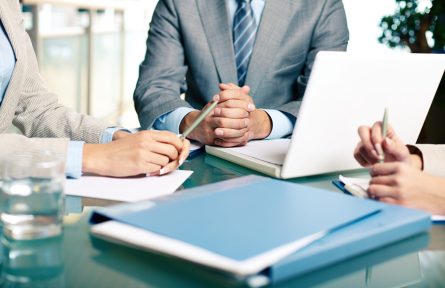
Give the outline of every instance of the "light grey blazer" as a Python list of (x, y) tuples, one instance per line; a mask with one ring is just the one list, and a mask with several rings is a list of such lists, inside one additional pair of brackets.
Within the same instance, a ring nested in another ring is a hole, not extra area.
[[(108, 125), (88, 116), (81, 115), (57, 103), (57, 96), (48, 91), (40, 75), (35, 55), (29, 38), (23, 27), (23, 20), (18, 0), (0, 0), (0, 17), (14, 50), (16, 61), (16, 65), (11, 80), (0, 108), (0, 156), (17, 150), (48, 149), (65, 156), (69, 139), (78, 140), (94, 143), (98, 143), (102, 134)], [(5, 134), (12, 124), (19, 128), (25, 136), (10, 134)], [(47, 139), (49, 138), (60, 138), (58, 139)]]
[[(150, 28), (145, 59), (141, 65), (138, 83), (134, 94), (135, 106), (142, 128), (151, 127), (155, 120), (160, 116), (179, 107), (192, 107), (200, 109), (219, 91), (218, 83), (237, 83), (237, 75), (232, 40), (226, 4), (226, 0), (160, 0), (155, 10)], [(323, 50), (346, 50), (349, 36), (344, 8), (341, 0), (266, 0), (252, 56), (250, 62), (246, 82), (251, 88), (251, 94), (258, 108), (277, 109), (297, 116), (302, 96), (317, 52)], [(186, 92), (186, 101), (181, 100), (179, 95)]]

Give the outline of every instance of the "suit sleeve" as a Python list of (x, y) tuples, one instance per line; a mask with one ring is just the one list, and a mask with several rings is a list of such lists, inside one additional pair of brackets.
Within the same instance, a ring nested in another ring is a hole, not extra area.
[(424, 144), (422, 145), (416, 145), (422, 152), (423, 159), (424, 165), (424, 171), (431, 174), (438, 176), (445, 177), (445, 145), (432, 145)]
[(25, 151), (44, 150), (48, 150), (58, 155), (63, 156), (66, 160), (69, 139), (65, 138), (60, 138), (56, 139), (52, 138), (27, 138), (26, 136), (15, 134), (0, 134), (0, 158), (13, 152), (18, 151)]
[[(80, 114), (65, 107), (59, 103), (56, 95), (48, 91), (40, 74), (35, 54), (31, 42), (27, 33), (23, 30), (17, 29), (14, 33), (20, 44), (25, 46), (25, 55), (17, 61), (25, 61), (16, 65), (25, 65), (25, 72), (23, 86), (20, 92), (20, 98), (13, 121), (14, 125), (21, 130), (23, 134), (29, 137), (56, 138), (68, 138), (72, 140), (81, 140), (90, 143), (99, 143), (101, 135), (108, 125), (92, 117)], [(22, 18), (21, 13), (18, 9), (14, 14), (18, 19)]]
[[(349, 39), (349, 32), (347, 24), (346, 16), (343, 4), (341, 0), (326, 0), (323, 8), (314, 29), (308, 54), (307, 55), (305, 65), (302, 74), (297, 78), (298, 92), (298, 99), (302, 99), (314, 64), (316, 54), (320, 51), (346, 51)], [(283, 105), (279, 110), (286, 112), (292, 115), (297, 116), (301, 101), (293, 101)]]
[(152, 127), (154, 122), (161, 116), (178, 108), (183, 107), (191, 107), (187, 102), (180, 99), (180, 95), (183, 91), (186, 85), (185, 79), (187, 68), (185, 61), (184, 49), (182, 43), (182, 38), (179, 27), (179, 19), (173, 1), (169, 0), (160, 0), (154, 12), (148, 35), (147, 48), (145, 58), (139, 69), (139, 77), (134, 94), (135, 107), (138, 114), (141, 127), (145, 129)]

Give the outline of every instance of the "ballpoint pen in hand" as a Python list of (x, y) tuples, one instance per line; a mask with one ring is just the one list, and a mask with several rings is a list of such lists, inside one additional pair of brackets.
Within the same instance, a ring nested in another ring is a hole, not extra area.
[[(388, 122), (388, 110), (389, 109), (385, 108), (382, 123), (382, 138), (383, 142), (384, 140), (387, 136)], [(379, 163), (384, 163), (385, 157), (383, 149), (381, 145), (377, 143), (376, 148), (376, 149), (379, 155)]]
[(195, 128), (199, 126), (199, 125), (210, 112), (217, 106), (218, 102), (216, 101), (212, 101), (212, 104), (202, 111), (198, 117), (183, 133), (178, 135), (181, 139), (186, 139)]

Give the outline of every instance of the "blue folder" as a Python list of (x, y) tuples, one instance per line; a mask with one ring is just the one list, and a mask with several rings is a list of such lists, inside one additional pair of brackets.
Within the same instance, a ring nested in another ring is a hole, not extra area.
[[(378, 202), (360, 199), (337, 193), (258, 176), (249, 176), (187, 190), (151, 202), (118, 205), (110, 208), (99, 209), (92, 214), (91, 223), (96, 224), (111, 220), (191, 245), (236, 261), (246, 261), (292, 242), (322, 232), (327, 234), (322, 238), (262, 271), (273, 282), (302, 274), (422, 232), (428, 229), (431, 224), (428, 214), (395, 206), (389, 206)], [(167, 253), (175, 257), (175, 251)]]

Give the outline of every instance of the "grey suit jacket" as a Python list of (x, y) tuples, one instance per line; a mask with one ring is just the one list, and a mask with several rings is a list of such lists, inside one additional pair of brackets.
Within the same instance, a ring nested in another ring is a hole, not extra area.
[(445, 177), (445, 145), (432, 145), (425, 144), (421, 145), (415, 145), (422, 151), (424, 163), (424, 171), (437, 176)]
[[(48, 91), (40, 75), (35, 55), (29, 38), (23, 27), (23, 21), (18, 0), (1, 0), (0, 5), (0, 17), (14, 50), (16, 61), (16, 65), (11, 80), (0, 108), (0, 156), (17, 150), (48, 149), (56, 152), (65, 155), (69, 139), (78, 140), (94, 143), (98, 143), (102, 134), (108, 125), (90, 117), (81, 115), (58, 104), (56, 96)], [(9, 134), (5, 133), (12, 124), (19, 128), (25, 136)], [(46, 139), (48, 138), (60, 138), (58, 139)]]
[[(232, 39), (225, 0), (160, 0), (155, 10), (150, 28), (145, 59), (141, 65), (139, 78), (134, 95), (135, 105), (142, 128), (149, 128), (158, 117), (179, 107), (193, 107), (200, 110), (219, 90), (218, 83), (237, 83), (237, 76)], [(323, 50), (346, 50), (349, 36), (344, 8), (341, 0), (266, 0), (247, 74), (246, 85), (251, 86), (251, 94), (258, 108), (276, 109), (297, 116), (302, 96), (317, 52)], [(186, 101), (181, 100), (179, 95), (186, 92)]]

